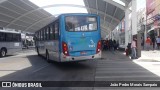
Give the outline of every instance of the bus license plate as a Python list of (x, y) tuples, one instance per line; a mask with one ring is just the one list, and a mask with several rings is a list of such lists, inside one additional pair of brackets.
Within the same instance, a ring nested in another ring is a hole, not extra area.
[(88, 53), (85, 52), (81, 52), (81, 55), (86, 55)]

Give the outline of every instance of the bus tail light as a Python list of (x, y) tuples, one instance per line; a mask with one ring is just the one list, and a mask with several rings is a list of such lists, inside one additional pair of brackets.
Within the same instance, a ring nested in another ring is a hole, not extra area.
[(101, 50), (101, 40), (99, 40), (97, 44), (96, 54), (97, 52), (98, 54)]
[(66, 43), (64, 42), (62, 42), (62, 46), (63, 52), (64, 55), (69, 56), (68, 47)]

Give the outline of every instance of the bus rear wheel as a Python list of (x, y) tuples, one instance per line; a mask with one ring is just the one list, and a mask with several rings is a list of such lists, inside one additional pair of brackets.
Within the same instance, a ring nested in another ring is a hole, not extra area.
[(1, 49), (0, 54), (1, 57), (5, 57), (6, 55), (6, 50), (5, 49)]

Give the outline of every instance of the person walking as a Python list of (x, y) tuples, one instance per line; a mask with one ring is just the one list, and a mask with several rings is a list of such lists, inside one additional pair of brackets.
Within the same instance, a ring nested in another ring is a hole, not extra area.
[(145, 42), (146, 44), (146, 48), (149, 52), (151, 41), (150, 36), (149, 38), (148, 36)]
[(137, 59), (137, 56), (136, 53), (137, 55), (136, 50), (136, 39), (134, 37), (131, 44), (132, 53), (131, 51), (131, 59)]
[(156, 39), (157, 47), (158, 50), (160, 46), (160, 37), (159, 35)]
[(109, 42), (107, 38), (106, 43), (106, 50), (110, 49), (109, 48)]
[(108, 50), (111, 50), (111, 40), (109, 38), (108, 43)]
[(114, 55), (114, 48), (113, 44), (114, 46), (112, 39), (109, 40), (110, 44), (110, 50)]
[(117, 46), (116, 40), (113, 40), (113, 45), (114, 51), (118, 49), (116, 48)]
[(144, 51), (144, 39), (145, 38), (141, 37), (141, 46)]
[(153, 51), (155, 48), (155, 41), (156, 43), (155, 37), (152, 37), (151, 41), (153, 41), (151, 43), (153, 47)]
[(106, 48), (106, 42), (107, 41), (103, 40), (103, 49), (105, 52)]

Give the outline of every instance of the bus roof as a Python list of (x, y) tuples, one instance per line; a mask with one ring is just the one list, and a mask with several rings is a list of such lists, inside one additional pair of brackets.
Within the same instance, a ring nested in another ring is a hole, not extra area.
[(20, 32), (14, 31), (10, 31), (4, 30), (0, 30), (0, 32), (9, 33), (15, 33), (20, 34)]

